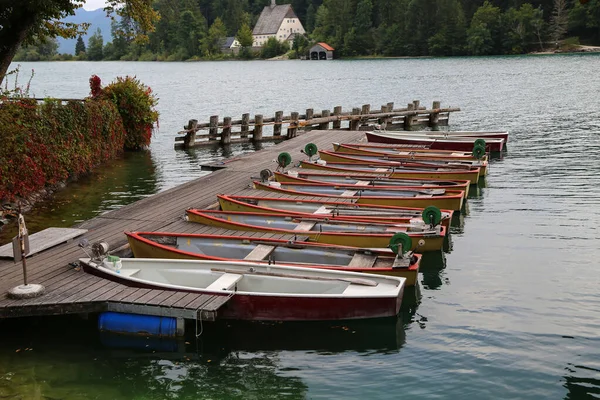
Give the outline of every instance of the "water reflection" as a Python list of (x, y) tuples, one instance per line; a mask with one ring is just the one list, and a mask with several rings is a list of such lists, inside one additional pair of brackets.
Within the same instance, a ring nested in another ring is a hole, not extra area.
[(446, 266), (446, 258), (444, 252), (430, 252), (423, 254), (420, 271), (422, 275), (422, 283), (425, 290), (434, 290), (439, 289), (442, 285), (448, 282), (443, 277)]
[[(51, 199), (36, 204), (33, 210), (25, 215), (29, 233), (35, 233), (50, 226), (57, 227), (69, 227), (107, 211), (119, 208), (123, 206), (154, 194), (159, 190), (157, 183), (157, 168), (149, 152), (126, 153), (123, 158), (112, 160), (91, 174), (71, 183), (64, 189), (55, 193)], [(0, 230), (0, 244), (8, 243), (17, 231), (16, 223), (11, 223)]]
[(563, 385), (568, 391), (568, 392), (564, 399), (568, 400), (600, 398), (600, 369), (569, 363), (565, 369), (570, 373), (564, 376), (565, 381)]
[[(416, 300), (410, 301), (410, 296), (418, 296), (409, 291), (407, 303), (399, 317), (339, 323), (293, 323), (221, 322), (203, 325), (200, 337), (196, 340), (194, 324), (187, 323), (187, 336), (183, 339), (154, 339), (142, 336), (128, 337), (97, 332), (95, 316), (83, 321), (76, 317), (33, 318), (9, 321), (11, 329), (2, 329), (0, 336), (0, 397), (15, 398), (90, 399), (94, 398), (197, 399), (200, 392), (204, 398), (306, 398), (307, 386), (301, 379), (288, 373), (283, 377), (280, 360), (287, 352), (315, 352), (319, 354), (333, 354), (347, 352), (390, 354), (399, 351), (405, 344), (405, 318), (412, 322), (416, 311)], [(3, 321), (0, 328), (6, 328), (9, 324)]]

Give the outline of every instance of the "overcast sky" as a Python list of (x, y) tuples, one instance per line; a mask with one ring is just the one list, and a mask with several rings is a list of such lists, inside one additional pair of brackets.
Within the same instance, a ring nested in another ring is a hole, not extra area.
[(105, 4), (104, 0), (86, 0), (86, 4), (83, 7), (84, 9), (89, 10), (94, 10), (99, 8), (103, 8)]

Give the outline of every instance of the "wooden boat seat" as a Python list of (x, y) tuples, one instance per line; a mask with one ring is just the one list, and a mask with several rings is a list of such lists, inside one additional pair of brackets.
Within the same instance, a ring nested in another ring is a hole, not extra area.
[(357, 252), (354, 255), (350, 262), (349, 261), (348, 267), (361, 268), (372, 268), (377, 260), (377, 256)]
[(232, 290), (235, 284), (242, 279), (243, 275), (239, 274), (229, 273), (224, 273), (215, 281), (206, 288), (208, 290), (212, 290), (216, 291), (223, 290)]
[(331, 214), (331, 210), (327, 208), (328, 207), (324, 205), (320, 207), (315, 211), (314, 210), (313, 214)]
[(371, 183), (368, 181), (360, 181), (360, 180), (354, 185), (359, 186), (367, 186)]
[(302, 221), (304, 222), (300, 222), (294, 229), (296, 231), (309, 231), (316, 225), (316, 221)]
[(275, 249), (275, 246), (268, 245), (262, 244), (258, 244), (243, 260), (258, 261), (263, 260), (269, 256)]
[(340, 195), (343, 197), (351, 197), (355, 195), (357, 191), (355, 190), (346, 190)]

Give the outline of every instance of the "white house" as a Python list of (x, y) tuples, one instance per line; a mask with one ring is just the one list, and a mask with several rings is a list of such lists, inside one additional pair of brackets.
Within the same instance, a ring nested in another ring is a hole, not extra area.
[(260, 47), (264, 45), (270, 37), (274, 37), (281, 42), (286, 41), (292, 42), (294, 37), (299, 34), (305, 34), (305, 31), (298, 17), (297, 17), (290, 4), (280, 5), (275, 5), (275, 0), (271, 0), (271, 5), (264, 7), (253, 31), (254, 42), (253, 47)]

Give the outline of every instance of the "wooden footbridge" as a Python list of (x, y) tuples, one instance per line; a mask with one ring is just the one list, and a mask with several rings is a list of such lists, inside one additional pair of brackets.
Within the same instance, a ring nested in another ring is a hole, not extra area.
[[(22, 269), (20, 264), (6, 258), (0, 259), (0, 318), (109, 311), (115, 311), (191, 319), (214, 320), (218, 318), (218, 310), (227, 301), (227, 297), (180, 292), (135, 288), (103, 279), (79, 270), (77, 260), (85, 256), (77, 244), (79, 239), (58, 245), (27, 258), (27, 267), (29, 282), (44, 285), (46, 289), (45, 294), (37, 298), (16, 300), (6, 296), (9, 289), (22, 284)], [(164, 231), (219, 234), (237, 234), (232, 231), (209, 227), (185, 221), (183, 217), (187, 208), (203, 208), (216, 207), (216, 195), (221, 193), (234, 194), (249, 194), (251, 181), (258, 176), (262, 169), (274, 169), (276, 156), (283, 151), (289, 152), (294, 161), (306, 158), (300, 151), (308, 142), (314, 142), (320, 148), (330, 148), (332, 142), (357, 142), (365, 135), (357, 131), (316, 131), (300, 132), (297, 137), (266, 149), (227, 161), (226, 168), (94, 218), (75, 227), (88, 230), (81, 238), (86, 238), (89, 242), (106, 241), (112, 249), (125, 249), (127, 241), (123, 231)], [(246, 232), (245, 235), (260, 237), (291, 238), (284, 235)], [(308, 197), (297, 197), (265, 192), (260, 195), (304, 199)]]

